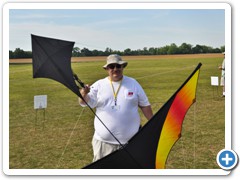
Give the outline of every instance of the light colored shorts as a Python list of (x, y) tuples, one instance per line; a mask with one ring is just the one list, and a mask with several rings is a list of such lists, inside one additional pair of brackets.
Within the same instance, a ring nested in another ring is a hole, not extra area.
[(93, 162), (94, 162), (113, 152), (121, 148), (121, 145), (116, 144), (112, 144), (97, 140), (98, 139), (93, 138), (92, 140), (93, 152), (94, 157), (93, 158)]

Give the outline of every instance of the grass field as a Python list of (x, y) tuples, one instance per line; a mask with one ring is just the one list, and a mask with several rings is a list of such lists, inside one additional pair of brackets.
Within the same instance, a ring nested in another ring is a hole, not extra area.
[[(74, 169), (81, 168), (92, 162), (92, 152), (91, 141), (93, 133), (93, 115), (89, 109), (80, 107), (75, 94), (58, 82), (48, 79), (41, 78), (33, 79), (31, 60), (23, 61), (17, 64), (14, 60), (10, 60), (9, 71), (10, 94), (9, 101), (9, 138), (9, 159), (10, 169)], [(197, 94), (197, 101), (189, 110), (185, 118), (182, 130), (182, 136), (178, 142), (174, 145), (167, 162), (166, 168), (171, 169), (211, 169), (218, 168), (216, 161), (216, 156), (219, 151), (225, 147), (225, 124), (225, 99), (220, 97), (221, 93), (221, 88), (219, 88), (219, 95), (210, 84), (210, 76), (221, 76), (217, 66), (223, 61), (223, 54), (214, 55), (150, 56), (144, 56), (124, 57), (130, 63), (124, 71), (125, 75), (130, 76), (138, 80), (147, 94), (152, 105), (154, 113), (162, 106), (179, 87), (201, 61), (202, 65), (198, 83)], [(74, 72), (77, 73), (80, 79), (87, 84), (91, 84), (97, 80), (106, 76), (106, 72), (101, 68), (105, 63), (105, 57), (99, 59), (91, 58), (87, 58), (73, 59), (72, 67)], [(34, 111), (33, 104), (34, 95), (48, 95), (48, 106), (45, 111), (45, 121), (43, 110)], [(141, 114), (143, 125), (147, 122)]]

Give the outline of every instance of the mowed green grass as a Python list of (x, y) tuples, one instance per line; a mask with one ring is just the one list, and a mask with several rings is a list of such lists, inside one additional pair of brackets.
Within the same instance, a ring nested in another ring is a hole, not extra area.
[[(42, 78), (32, 79), (32, 64), (9, 64), (10, 83), (9, 112), (9, 164), (11, 169), (76, 169), (81, 168), (92, 162), (92, 151), (91, 142), (93, 134), (93, 115), (88, 108), (83, 108), (78, 105), (78, 99), (75, 94), (58, 82), (48, 79)], [(182, 136), (173, 147), (170, 153), (166, 164), (166, 168), (173, 169), (206, 169), (219, 168), (216, 162), (216, 156), (219, 151), (225, 147), (225, 117), (225, 99), (220, 97), (221, 93), (221, 88), (219, 88), (219, 95), (215, 92), (213, 95), (213, 88), (210, 83), (210, 76), (221, 76), (217, 66), (222, 63), (222, 57), (206, 58), (179, 58), (153, 59), (149, 56), (144, 60), (132, 59), (124, 71), (125, 75), (130, 76), (138, 80), (144, 89), (150, 100), (154, 113), (158, 111), (161, 107), (172, 95), (186, 79), (195, 68), (200, 61), (203, 64), (201, 68), (198, 84), (197, 93), (197, 102), (189, 109), (183, 123), (182, 132)], [(106, 76), (106, 72), (101, 68), (105, 61), (98, 61), (94, 62), (84, 62), (72, 63), (72, 67), (75, 73), (77, 73), (80, 79), (87, 84), (91, 84), (97, 80)], [(48, 101), (47, 107), (45, 111), (45, 121), (43, 109), (37, 111), (33, 109), (35, 95), (47, 95)], [(143, 126), (147, 120), (141, 114)]]

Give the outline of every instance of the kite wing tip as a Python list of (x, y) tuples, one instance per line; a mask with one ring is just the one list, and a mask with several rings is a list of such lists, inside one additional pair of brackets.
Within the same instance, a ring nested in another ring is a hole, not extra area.
[(194, 98), (193, 101), (194, 104), (196, 102), (196, 98)]
[(182, 138), (180, 137), (182, 136), (180, 132), (178, 135), (178, 138)]

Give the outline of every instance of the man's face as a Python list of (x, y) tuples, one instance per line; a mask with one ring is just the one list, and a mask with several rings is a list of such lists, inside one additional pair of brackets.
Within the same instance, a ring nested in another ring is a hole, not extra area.
[(111, 80), (115, 81), (119, 81), (122, 77), (123, 75), (123, 65), (117, 64), (109, 64), (106, 69), (107, 70), (109, 75), (111, 79)]

